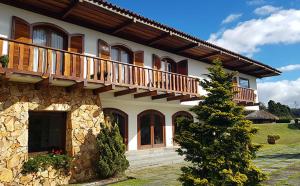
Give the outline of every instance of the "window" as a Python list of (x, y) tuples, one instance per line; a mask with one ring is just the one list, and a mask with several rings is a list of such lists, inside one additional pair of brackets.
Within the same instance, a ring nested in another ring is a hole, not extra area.
[(146, 110), (138, 115), (138, 145), (139, 149), (150, 148), (161, 147), (165, 146), (165, 118), (163, 114), (158, 111), (154, 110)]
[(173, 136), (175, 135), (178, 130), (178, 126), (177, 123), (180, 118), (183, 118), (193, 121), (193, 117), (189, 112), (183, 111), (178, 111), (180, 112), (176, 112), (172, 117), (173, 132)]
[(37, 112), (31, 111), (33, 112), (29, 112), (29, 132), (28, 149), (29, 153), (32, 152), (50, 152), (53, 150), (61, 150), (65, 153), (66, 133), (66, 112)]
[(129, 63), (132, 64), (132, 54), (130, 50), (122, 46), (114, 46), (112, 47), (111, 48), (111, 56), (112, 60), (121, 62), (125, 63)]
[(168, 72), (174, 72), (175, 74), (176, 70), (176, 64), (172, 59), (168, 58), (163, 58), (161, 61), (161, 68), (160, 70)]
[(248, 79), (242, 78), (240, 76), (239, 81), (239, 86), (243, 88), (250, 88), (249, 81)]
[(123, 139), (123, 143), (126, 145), (127, 148), (128, 142), (128, 115), (124, 112), (118, 109), (110, 108), (105, 108), (103, 109), (104, 113), (106, 122), (113, 123), (113, 124), (117, 124), (121, 135)]
[[(67, 48), (67, 34), (57, 28), (53, 26), (47, 25), (38, 25), (33, 27), (33, 33), (32, 38), (33, 44), (54, 48), (62, 50), (66, 50)], [(40, 51), (38, 48), (34, 48), (34, 57), (33, 70), (36, 71), (38, 70), (38, 65), (39, 55), (43, 56), (42, 57), (42, 66), (43, 72), (45, 72), (46, 68), (46, 51), (45, 49)], [(56, 70), (56, 56), (57, 52), (53, 51), (52, 56), (52, 72), (53, 74)], [(60, 64), (60, 71), (63, 72), (63, 57), (61, 57), (59, 62)], [(39, 53), (42, 52), (42, 54)], [(61, 56), (63, 56), (62, 53)]]

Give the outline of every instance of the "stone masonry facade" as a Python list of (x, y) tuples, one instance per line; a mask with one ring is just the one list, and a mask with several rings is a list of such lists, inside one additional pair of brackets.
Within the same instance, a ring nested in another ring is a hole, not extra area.
[[(95, 178), (96, 176), (93, 166), (95, 164), (96, 150), (95, 146), (96, 136), (100, 131), (100, 124), (104, 119), (99, 96), (93, 94), (91, 90), (87, 90), (81, 89), (70, 92), (66, 92), (65, 88), (51, 86), (36, 90), (33, 84), (18, 84), (10, 82), (1, 82), (0, 87), (0, 185), (53, 185), (80, 182)], [(66, 176), (62, 176), (50, 168), (44, 172), (40, 172), (36, 174), (22, 175), (21, 170), (24, 161), (28, 160), (28, 135), (29, 111), (62, 111), (67, 112), (66, 143), (66, 148), (67, 154), (73, 157), (70, 175)]]

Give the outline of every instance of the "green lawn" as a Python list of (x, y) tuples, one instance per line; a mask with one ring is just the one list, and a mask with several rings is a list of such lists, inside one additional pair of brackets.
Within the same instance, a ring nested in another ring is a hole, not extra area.
[(292, 124), (255, 124), (254, 126), (258, 128), (259, 130), (257, 134), (253, 139), (253, 142), (256, 143), (263, 144), (267, 144), (267, 136), (270, 135), (280, 135), (280, 139), (276, 142), (277, 144), (288, 145), (298, 143), (300, 142), (300, 130), (297, 128)]
[[(264, 172), (268, 173), (270, 179), (262, 185), (281, 185), (292, 185), (299, 186), (300, 180), (300, 130), (296, 128), (291, 124), (254, 124), (260, 130), (253, 138), (254, 143), (262, 144), (263, 148), (258, 152), (258, 156), (255, 160), (256, 165), (263, 169)], [(114, 184), (116, 186), (147, 185), (154, 186), (159, 185), (166, 186), (170, 185), (174, 186), (182, 184), (176, 180), (181, 173), (180, 168), (184, 164), (176, 164), (172, 165), (151, 168), (130, 172), (126, 175), (137, 178)], [(267, 144), (267, 135), (271, 135), (276, 134), (280, 135), (280, 138), (275, 145), (271, 145)]]

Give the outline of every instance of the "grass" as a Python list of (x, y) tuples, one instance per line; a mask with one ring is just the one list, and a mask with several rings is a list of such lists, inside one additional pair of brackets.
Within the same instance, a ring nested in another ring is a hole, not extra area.
[[(299, 185), (300, 181), (300, 130), (296, 128), (291, 124), (257, 124), (253, 125), (260, 130), (253, 138), (253, 143), (262, 144), (263, 148), (258, 152), (258, 157), (255, 161), (256, 164), (266, 172), (270, 173), (270, 180), (266, 181), (263, 185)], [(129, 173), (129, 176), (135, 177), (137, 179), (132, 179), (111, 185), (118, 186), (161, 185), (167, 186), (170, 185), (180, 185), (180, 182), (176, 180), (179, 176), (181, 172), (179, 168), (185, 164), (173, 164), (175, 165), (164, 166), (140, 170)], [(267, 144), (267, 135), (277, 134), (281, 136), (276, 145), (271, 145)]]
[(254, 126), (258, 128), (259, 129), (258, 133), (254, 136), (253, 141), (254, 143), (263, 144), (267, 144), (267, 136), (270, 135), (280, 135), (280, 138), (277, 142), (276, 140), (276, 144), (287, 145), (298, 143), (300, 142), (300, 130), (293, 125), (295, 124), (255, 124)]

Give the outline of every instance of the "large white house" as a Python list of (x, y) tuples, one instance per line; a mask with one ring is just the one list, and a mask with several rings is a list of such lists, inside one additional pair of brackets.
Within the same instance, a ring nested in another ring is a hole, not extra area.
[(205, 93), (199, 85), (199, 80), (206, 77), (207, 69), (215, 58), (221, 59), (225, 68), (229, 71), (239, 71), (237, 77), (233, 80), (239, 93), (234, 98), (238, 104), (245, 105), (247, 109), (257, 110), (258, 97), (256, 79), (281, 74), (278, 70), (254, 60), (199, 39), (182, 32), (101, 0), (13, 0), (0, 0), (0, 56), (7, 56), (9, 61), (7, 66), (0, 67), (1, 88), (0, 97), (0, 170), (8, 176), (0, 181), (4, 183), (25, 184), (24, 177), (20, 172), (22, 163), (33, 154), (59, 149), (74, 157), (74, 166), (67, 181), (77, 182), (93, 178), (95, 175), (92, 168), (95, 152), (93, 144), (96, 135), (100, 130), (100, 122), (111, 119), (118, 124), (128, 151), (133, 152), (144, 149), (172, 147), (176, 118), (181, 116), (193, 117), (189, 110), (193, 105), (197, 104)]

